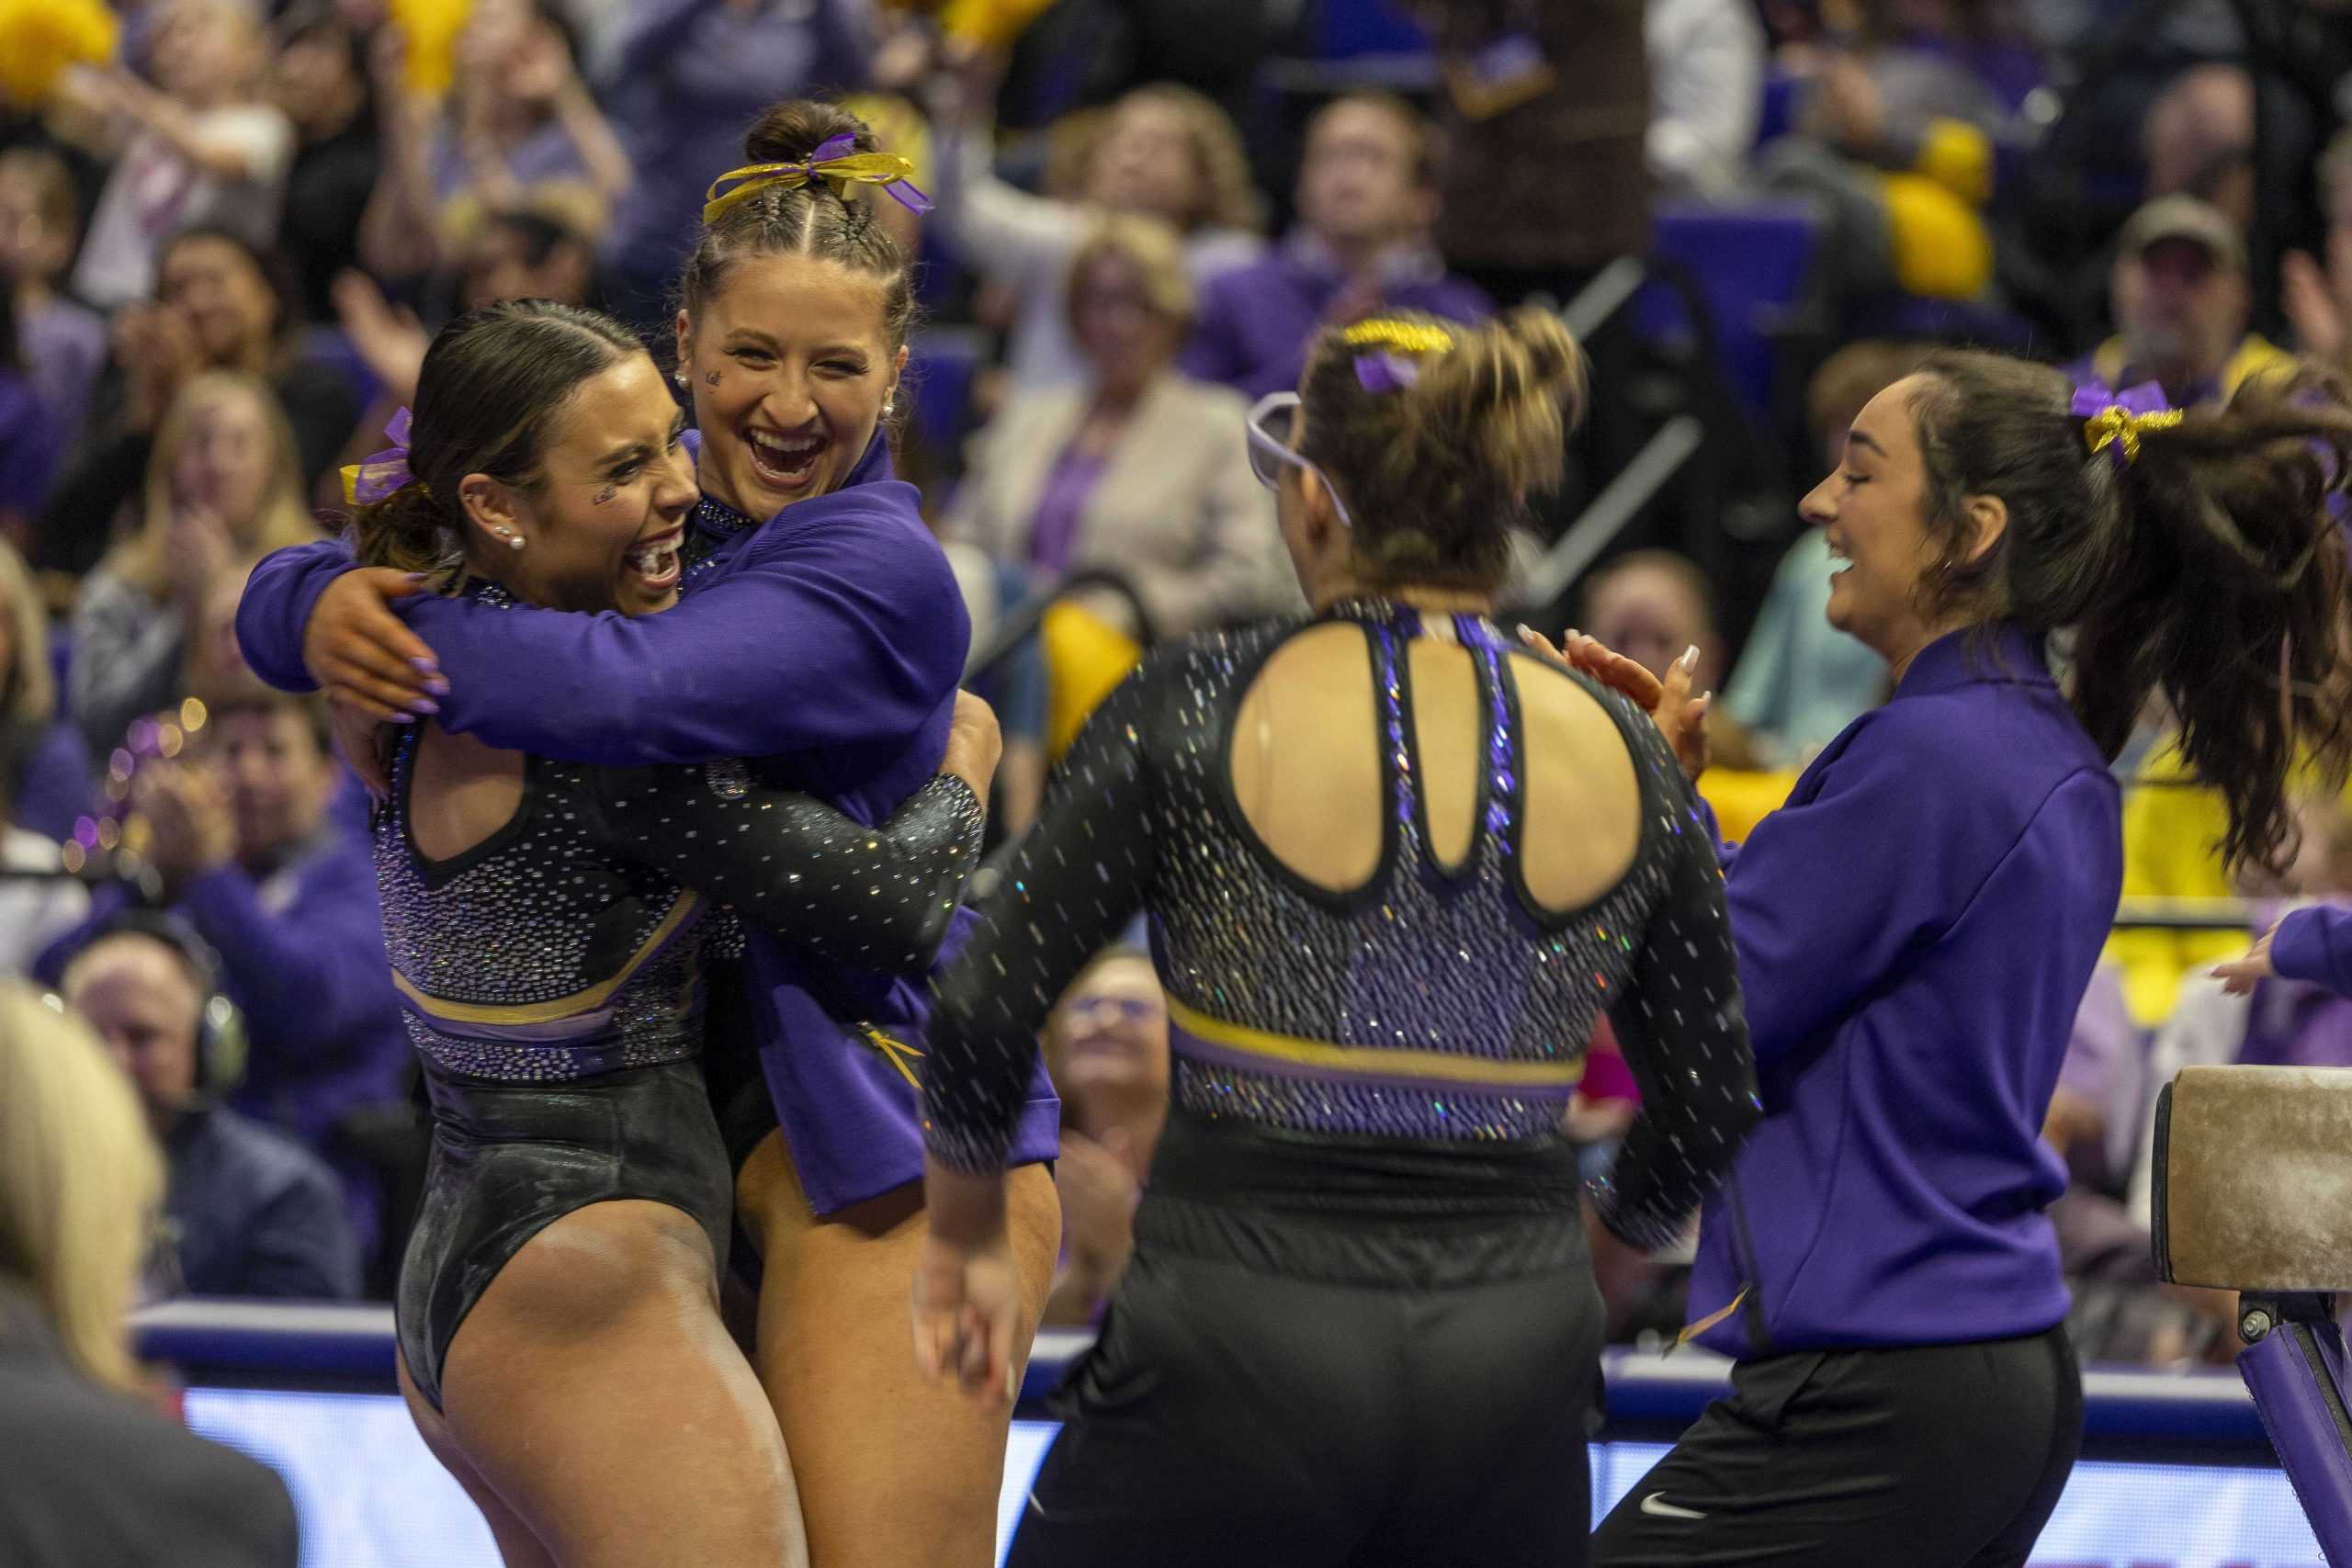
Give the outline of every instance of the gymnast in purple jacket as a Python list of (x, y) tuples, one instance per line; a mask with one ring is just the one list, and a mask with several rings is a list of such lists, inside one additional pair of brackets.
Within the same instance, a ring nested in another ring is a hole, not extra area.
[[(389, 573), (359, 573), (336, 545), (286, 552), (257, 570), (239, 618), (240, 638), (255, 671), (281, 686), (325, 685), (345, 705), (381, 716), (433, 709), (440, 728), (537, 756), (623, 766), (756, 758), (760, 781), (800, 788), (861, 821), (879, 824), (934, 775), (944, 746), (969, 630), (950, 570), (919, 514), (917, 491), (892, 478), (888, 442), (913, 307), (908, 265), (868, 205), (904, 165), (877, 152), (865, 125), (834, 107), (794, 102), (773, 109), (746, 138), (747, 167), (718, 181), (683, 280), (677, 360), (699, 424), (701, 500), (689, 520), (682, 603), (663, 615), (635, 619), (420, 597), (385, 615)], [(922, 1230), (919, 1076), (927, 1005), (922, 977), (829, 962), (755, 929), (749, 934), (746, 997), (760, 1053), (751, 1089), (727, 1107), (741, 1222), (764, 1265), (755, 1359), (789, 1448), (814, 1557), (828, 1565), (977, 1560), (991, 1547), (1007, 1416), (922, 1384), (906, 1353), (903, 1301)], [(1055, 1154), (1058, 1108), (1040, 1070), (1007, 1160), (1033, 1332), (1052, 1277), (1060, 1212), (1044, 1161)]]
[[(2285, 786), (2298, 755), (2341, 762), (2348, 747), (2345, 547), (2326, 503), (2352, 463), (2352, 414), (2329, 389), (2284, 382), (2250, 385), (2225, 409), (2172, 412), (2154, 388), (2073, 390), (2056, 371), (1987, 355), (1946, 353), (1871, 400), (1847, 434), (1843, 462), (1803, 504), (1839, 560), (1827, 617), (1890, 661), (1894, 695), (1846, 729), (1723, 864), (1764, 1115), (1702, 1215), (1686, 1334), (1736, 1359), (1731, 1397), (1712, 1406), (1596, 1532), (1596, 1565), (1770, 1562), (2017, 1568), (2055, 1506), (2081, 1443), (2081, 1381), (2063, 1328), (2068, 1303), (2047, 1207), (2065, 1188), (2064, 1168), (2039, 1137), (2078, 1005), (2112, 921), (2121, 879), (2120, 802), (2109, 768), (2152, 697), (2170, 706), (2191, 768), (2227, 802), (2226, 859), (2276, 864), (2293, 831)], [(1690, 769), (1703, 765), (1703, 738), (1682, 676), (1657, 708)], [(1574, 638), (1570, 659), (1633, 690), (1625, 661)]]

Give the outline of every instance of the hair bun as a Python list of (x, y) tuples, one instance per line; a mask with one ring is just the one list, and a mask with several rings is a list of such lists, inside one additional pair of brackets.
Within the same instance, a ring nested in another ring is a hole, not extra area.
[(854, 137), (855, 152), (873, 152), (880, 150), (873, 131), (862, 119), (839, 105), (807, 99), (782, 102), (766, 110), (745, 135), (744, 152), (751, 163), (803, 163), (824, 143), (844, 134)]

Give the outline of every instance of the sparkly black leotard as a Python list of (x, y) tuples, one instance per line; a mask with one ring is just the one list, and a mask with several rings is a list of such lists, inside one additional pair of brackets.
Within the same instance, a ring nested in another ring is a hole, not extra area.
[[(1611, 1229), (1645, 1244), (1678, 1236), (1755, 1115), (1753, 1076), (1717, 869), (1690, 788), (1654, 725), (1621, 697), (1520, 655), (1487, 621), (1374, 601), (1340, 605), (1320, 618), (1359, 624), (1372, 665), (1386, 794), (1383, 852), (1369, 882), (1342, 895), (1309, 884), (1284, 866), (1246, 824), (1230, 785), (1230, 733), (1242, 699), (1297, 623), (1214, 635), (1155, 652), (1090, 722), (965, 952), (941, 978), (927, 1089), (933, 1156), (963, 1170), (994, 1169), (1046, 1014), (1087, 958), (1142, 908), (1170, 1010), (1172, 1110), (1136, 1219), (1135, 1260), (1063, 1402), (1070, 1424), (1042, 1472), (1013, 1551), (1013, 1562), (1580, 1562), (1587, 1507), (1582, 1417), (1596, 1373), (1600, 1316), (1577, 1221), (1574, 1158), (1559, 1129), (1596, 1014), (1607, 1010), (1643, 1094), (1642, 1111), (1596, 1201)], [(1573, 679), (1608, 708), (1635, 761), (1644, 824), (1632, 868), (1583, 908), (1548, 912), (1531, 897), (1519, 861), (1525, 804), (1521, 682)], [(1440, 863), (1421, 795), (1408, 644), (1441, 637), (1469, 652), (1484, 720), (1476, 829), (1462, 862)]]
[(397, 1335), (413, 1380), (437, 1408), (442, 1363), (460, 1323), (500, 1269), (540, 1229), (586, 1203), (629, 1197), (672, 1203), (701, 1223), (723, 1268), (730, 1232), (734, 1176), (701, 1078), (705, 949), (729, 909), (830, 960), (920, 973), (937, 946), (978, 850), (984, 818), (968, 784), (942, 774), (878, 829), (868, 829), (808, 796), (758, 784), (739, 763), (617, 771), (526, 757), (521, 804), (505, 825), (463, 854), (434, 862), (418, 851), (408, 819), (419, 736), (403, 734), (392, 757), (392, 791), (373, 829), (387, 947), (432, 1100), (434, 1144), (424, 1198), (397, 1286)]

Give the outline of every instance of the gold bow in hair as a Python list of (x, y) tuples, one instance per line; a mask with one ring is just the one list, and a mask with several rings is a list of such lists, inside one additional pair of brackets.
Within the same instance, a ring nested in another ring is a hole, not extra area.
[[(820, 145), (806, 163), (774, 163), (745, 165), (724, 174), (709, 185), (702, 218), (708, 226), (739, 203), (766, 188), (797, 188), (815, 179), (826, 180), (845, 200), (853, 185), (862, 183), (882, 186), (906, 209), (920, 215), (933, 205), (911, 182), (913, 164), (909, 159), (894, 153), (854, 152), (854, 136), (844, 133)], [(733, 188), (720, 192), (733, 181)]]
[(2138, 458), (2143, 433), (2179, 425), (2184, 416), (2181, 411), (2170, 409), (2137, 413), (2119, 404), (2109, 404), (2090, 416), (2085, 423), (2085, 437), (2089, 452), (2094, 455), (2113, 444), (2119, 446), (2123, 463), (2127, 466)]
[(1378, 346), (1409, 354), (1448, 353), (1455, 346), (1452, 333), (1435, 325), (1391, 319), (1374, 318), (1354, 323), (1343, 330), (1343, 341), (1352, 346)]

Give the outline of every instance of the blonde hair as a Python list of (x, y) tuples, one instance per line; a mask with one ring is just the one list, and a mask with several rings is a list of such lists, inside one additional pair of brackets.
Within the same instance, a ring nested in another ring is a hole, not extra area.
[(1356, 563), (1373, 587), (1414, 583), (1492, 590), (1510, 568), (1512, 532), (1525, 521), (1530, 495), (1556, 488), (1562, 476), (1566, 436), (1582, 416), (1588, 385), (1583, 354), (1566, 326), (1551, 312), (1528, 305), (1483, 326), (1464, 326), (1419, 312), (1398, 311), (1349, 326), (1325, 328), (1312, 342), (1302, 383), (1303, 453), (1327, 475), (1350, 512)]
[(1211, 98), (1192, 88), (1171, 84), (1155, 84), (1135, 88), (1118, 99), (1117, 109), (1139, 103), (1154, 103), (1175, 110), (1184, 121), (1186, 136), (1200, 179), (1199, 200), (1181, 225), (1187, 233), (1212, 226), (1256, 232), (1263, 227), (1263, 203), (1254, 185), (1241, 136), (1230, 116)]
[(0, 679), (0, 716), (44, 725), (56, 715), (56, 687), (50, 654), (48, 614), (30, 570), (19, 553), (5, 540), (0, 540), (0, 618), (5, 618), (13, 652), (6, 679)]
[(1115, 257), (1134, 266), (1141, 276), (1146, 299), (1152, 309), (1183, 327), (1191, 322), (1196, 301), (1180, 236), (1163, 220), (1139, 214), (1108, 213), (1098, 217), (1072, 256), (1069, 269), (1068, 304), (1074, 329), (1081, 280), (1087, 269), (1103, 257)]
[(173, 514), (172, 478), (181, 448), (198, 419), (238, 397), (248, 398), (260, 412), (273, 449), (272, 472), (254, 514), (242, 529), (231, 519), (233, 552), (240, 558), (265, 555), (282, 547), (316, 540), (322, 534), (305, 505), (298, 447), (289, 424), (271, 388), (258, 378), (241, 372), (212, 370), (195, 375), (175, 396), (160, 425), (145, 474), (142, 522), (138, 531), (117, 546), (101, 565), (112, 574), (153, 597), (162, 597), (168, 581), (164, 555)]
[(164, 1168), (133, 1089), (87, 1029), (20, 984), (0, 982), (0, 1273), (27, 1284), (42, 1307), (70, 1363), (98, 1382), (130, 1391), (139, 1382), (129, 1343), (127, 1321), (152, 1220), (164, 1192)]

